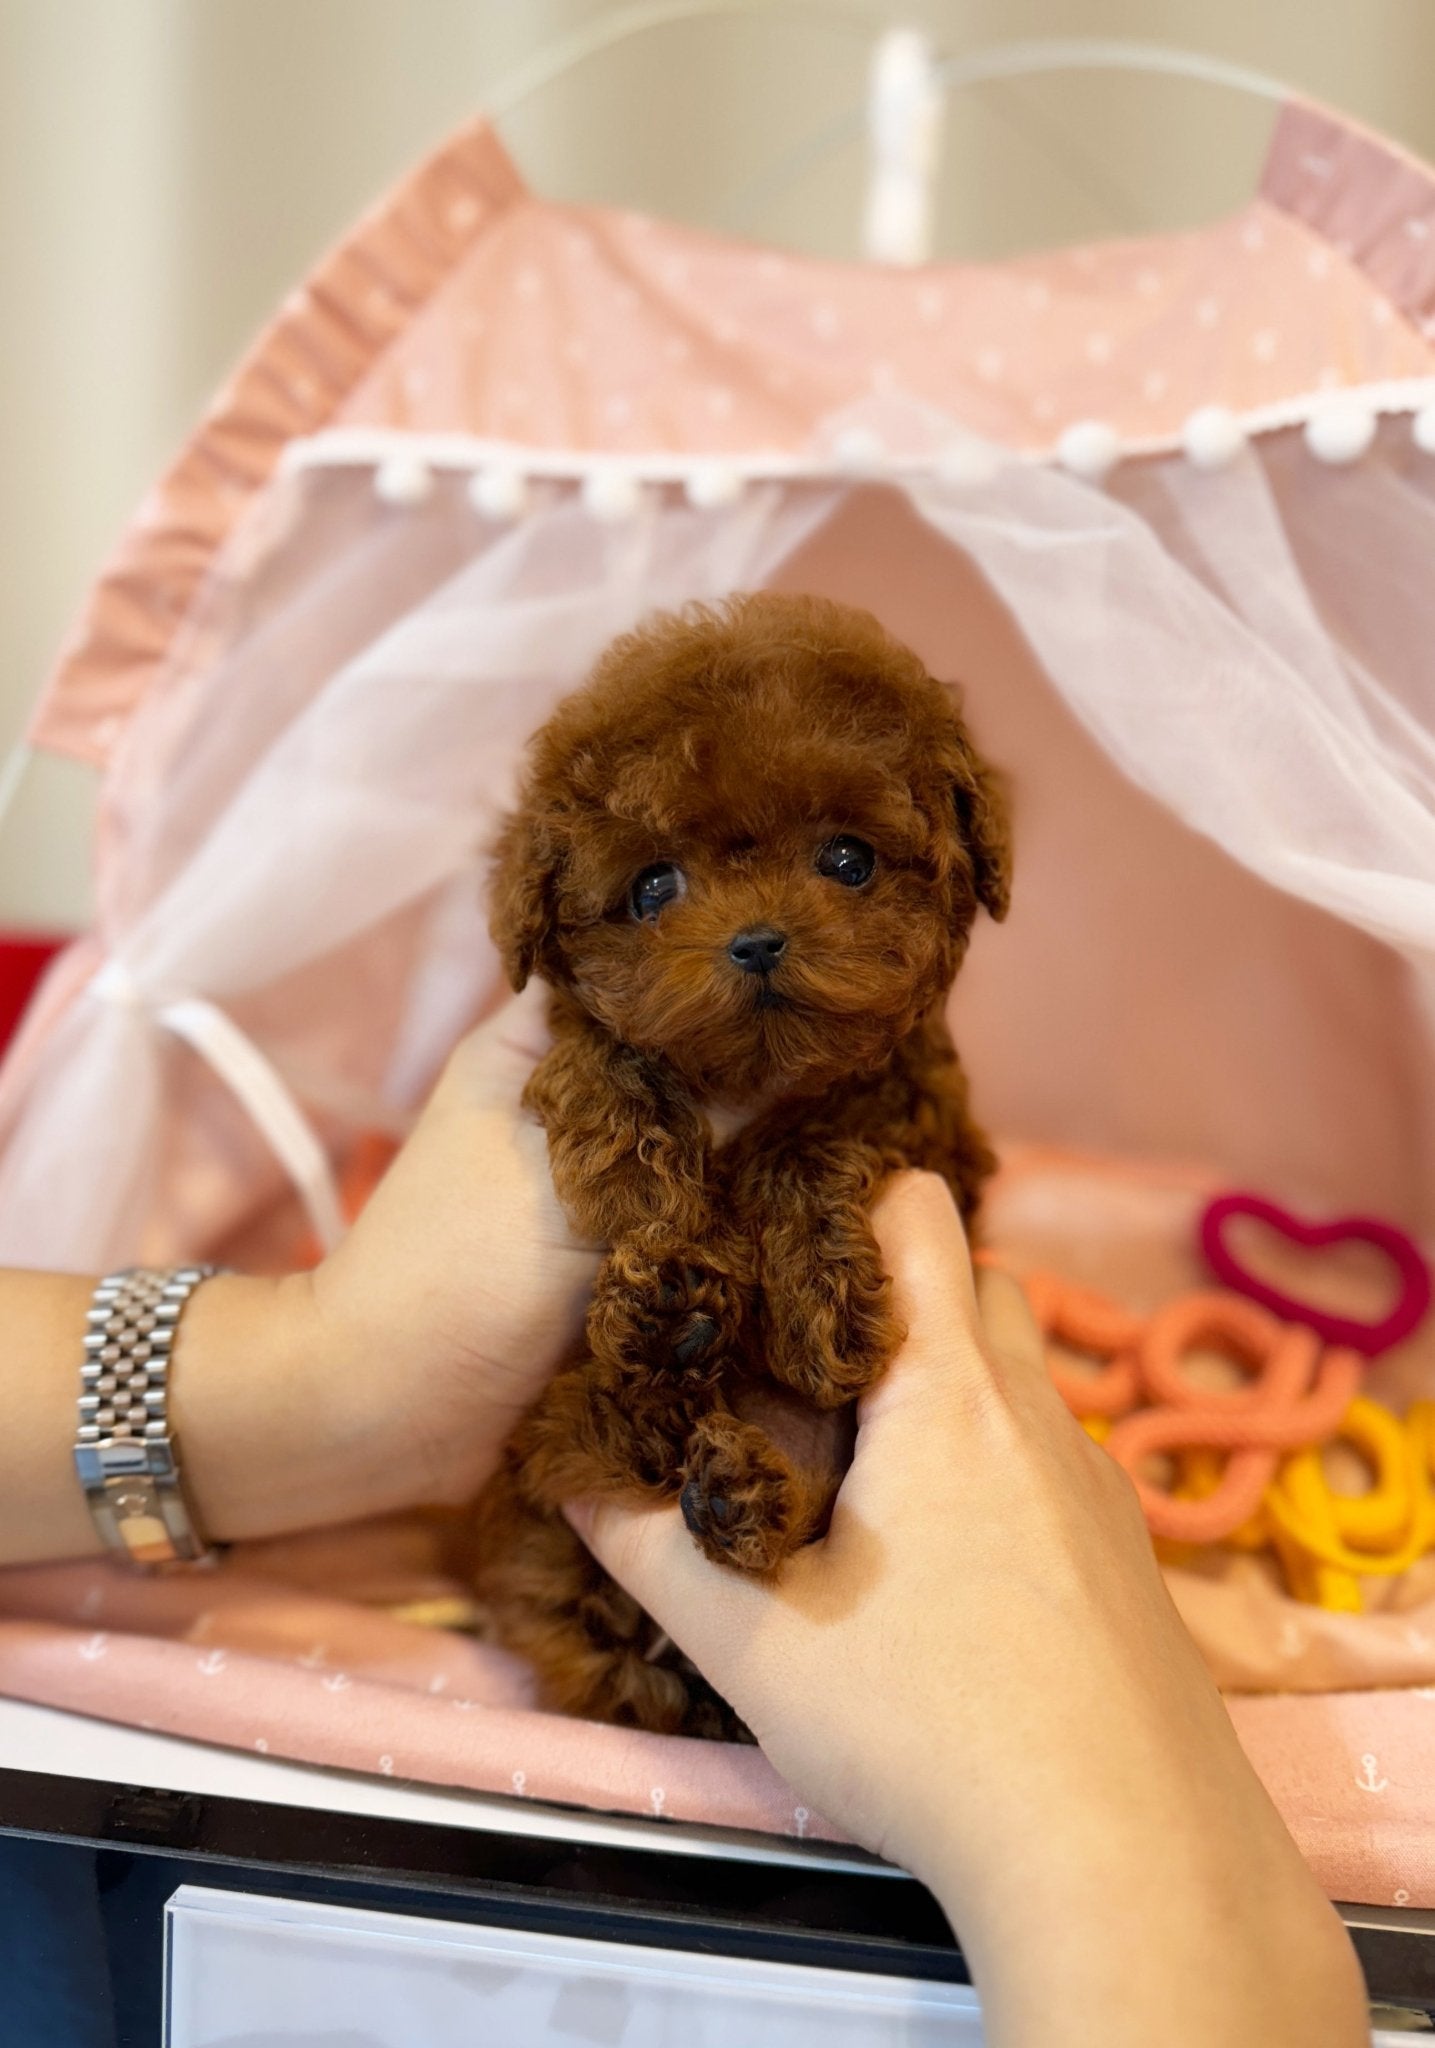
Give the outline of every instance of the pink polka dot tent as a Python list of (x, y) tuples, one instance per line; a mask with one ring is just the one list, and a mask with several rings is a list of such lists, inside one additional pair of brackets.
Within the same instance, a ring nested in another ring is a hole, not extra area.
[[(1280, 110), (1260, 186), (1237, 214), (1193, 231), (983, 264), (839, 265), (718, 239), (650, 216), (550, 203), (529, 190), (489, 126), (469, 127), (417, 170), (294, 292), (132, 523), (91, 595), (33, 718), (33, 743), (102, 769), (98, 920), (54, 969), (0, 1077), (0, 1261), (88, 1269), (213, 1251), (293, 1187), (322, 1243), (340, 1229), (334, 1174), (363, 1132), (402, 1130), (460, 1030), (501, 990), (482, 905), (482, 849), (525, 737), (613, 635), (652, 608), (770, 583), (864, 603), (965, 689), (974, 728), (1016, 787), (1019, 863), (1011, 921), (973, 946), (953, 1015), (983, 1117), (1008, 1143), (992, 1228), (1138, 1300), (1190, 1281), (1190, 1216), (1203, 1188), (1249, 1184), (1314, 1213), (1369, 1209), (1428, 1239), (1435, 1227), (1435, 680), (1435, 172), (1311, 104)], [(1435, 1581), (1416, 1571), (1361, 1617), (1295, 1610), (1247, 1558), (1174, 1584), (1276, 1796), (1333, 1890), (1435, 1905)], [(67, 1668), (20, 1639), (46, 1605), (30, 1574), (21, 1636), (0, 1634), (0, 1686), (116, 1714), (118, 1652)], [(753, 1765), (692, 1762), (686, 1745), (663, 1811), (779, 1827), (787, 1808)], [(568, 1737), (559, 1795), (647, 1810), (646, 1738), (592, 1729), (580, 1764)], [(383, 1745), (409, 1775), (508, 1786), (514, 1709), (505, 1694), (503, 1756), (467, 1730), (462, 1758), (413, 1727)], [(221, 1739), (260, 1739), (222, 1721), (219, 1683), (173, 1677), (174, 1724)], [(1435, 1353), (1422, 1335), (1381, 1365), (1389, 1392), (1435, 1391)], [(285, 1753), (363, 1760), (301, 1714)], [(149, 1605), (131, 1628), (150, 1648), (165, 1636)]]

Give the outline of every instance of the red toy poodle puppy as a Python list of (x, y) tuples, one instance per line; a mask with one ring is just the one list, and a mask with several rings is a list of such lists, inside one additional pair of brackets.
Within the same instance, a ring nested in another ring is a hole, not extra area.
[(502, 1471), (480, 1498), (471, 1532), (475, 1574), (498, 1636), (535, 1664), (545, 1704), (582, 1715), (686, 1734), (741, 1734), (733, 1715), (585, 1550), (559, 1512), (566, 1499), (605, 1494), (679, 1504), (696, 1543), (724, 1565), (764, 1575), (823, 1530), (850, 1445), (853, 1402), (880, 1375), (899, 1338), (868, 1213), (885, 1176), (906, 1166), (942, 1173), (968, 1219), (992, 1165), (944, 1019), (945, 1000), (979, 907), (1001, 919), (1009, 901), (1009, 830), (999, 785), (972, 746), (952, 695), (869, 615), (822, 599), (764, 593), (654, 618), (616, 643), (534, 739), (519, 801), (497, 844), (491, 923), (515, 988), (537, 973), (550, 985), (554, 1045), (535, 1071), (527, 1098), (547, 1129), (555, 1187), (578, 1233), (607, 1247), (581, 1351), (516, 1432)]

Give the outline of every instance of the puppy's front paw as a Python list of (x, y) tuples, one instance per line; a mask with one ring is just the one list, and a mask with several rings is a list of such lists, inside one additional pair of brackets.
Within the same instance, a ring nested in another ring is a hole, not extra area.
[(714, 1561), (755, 1575), (771, 1572), (812, 1534), (813, 1520), (806, 1491), (781, 1452), (761, 1429), (724, 1413), (703, 1417), (689, 1440), (680, 1501), (684, 1521), (705, 1554)]
[(595, 1357), (625, 1367), (639, 1366), (658, 1373), (674, 1373), (698, 1383), (710, 1379), (731, 1351), (736, 1336), (739, 1311), (737, 1291), (729, 1277), (702, 1261), (701, 1255), (679, 1248), (661, 1259), (620, 1245), (610, 1254), (600, 1272), (589, 1311), (586, 1334)]

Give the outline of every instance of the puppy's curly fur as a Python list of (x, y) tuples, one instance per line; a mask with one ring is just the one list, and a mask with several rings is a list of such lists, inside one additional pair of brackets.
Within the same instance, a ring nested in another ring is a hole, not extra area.
[(520, 799), (496, 846), (491, 924), (515, 988), (537, 973), (550, 984), (554, 1041), (527, 1095), (547, 1129), (556, 1188), (578, 1234), (607, 1246), (580, 1353), (521, 1425), (475, 1512), (471, 1556), (498, 1634), (537, 1667), (545, 1704), (583, 1715), (694, 1735), (741, 1733), (729, 1711), (577, 1542), (558, 1507), (578, 1495), (677, 1502), (699, 1547), (721, 1564), (764, 1575), (824, 1528), (849, 1444), (852, 1403), (880, 1374), (900, 1338), (868, 1214), (885, 1175), (911, 1165), (942, 1173), (969, 1219), (991, 1164), (944, 1021), (944, 1002), (979, 907), (1006, 914), (1010, 867), (1007, 816), (998, 782), (973, 749), (951, 695), (869, 615), (823, 600), (764, 593), (657, 617), (616, 643), (534, 740)]

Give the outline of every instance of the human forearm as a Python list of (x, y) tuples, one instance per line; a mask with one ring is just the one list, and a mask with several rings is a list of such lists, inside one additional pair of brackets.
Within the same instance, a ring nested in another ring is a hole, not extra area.
[(923, 1873), (953, 1922), (982, 1997), (988, 2048), (1143, 2048), (1157, 2038), (1168, 2048), (1225, 2048), (1225, 2043), (1259, 2042), (1262, 2048), (1362, 2048), (1370, 2029), (1363, 1980), (1348, 1938), (1253, 1780), (1239, 1816), (1204, 1798), (1200, 1785), (1159, 1789), (1146, 1779), (1140, 1805), (1072, 1813), (1063, 1807), (1034, 1815), (1030, 1843), (985, 1844), (981, 1886), (975, 1890), (958, 1839), (935, 1826)]
[(20, 1273), (6, 1275), (0, 1285), (0, 1402), (6, 1417), (7, 1449), (4, 1480), (0, 1487), (0, 1563), (15, 1563), (91, 1553), (100, 1546), (74, 1472), (72, 1455), (83, 1331), (93, 1281), (68, 1274)]
[[(597, 1256), (570, 1235), (549, 1183), (545, 1134), (519, 1103), (545, 1038), (540, 987), (528, 998), (498, 1013), (457, 1048), (420, 1121), (346, 1240), (313, 1272), (273, 1278), (220, 1274), (197, 1288), (180, 1318), (171, 1369), (170, 1421), (180, 1443), (182, 1472), (203, 1532), (218, 1541), (277, 1534), (429, 1503), (469, 1501), (492, 1470), (506, 1437), (572, 1344), (592, 1285)], [(94, 1276), (0, 1272), (0, 1399), (7, 1424), (0, 1495), (0, 1565), (83, 1555), (99, 1548), (72, 1465), (83, 1336)]]
[[(225, 1275), (209, 1280), (193, 1295), (180, 1320), (171, 1366), (169, 1420), (180, 1447), (182, 1474), (203, 1531), (216, 1540), (273, 1533), (360, 1511), (362, 1470), (354, 1441), (333, 1442), (343, 1416), (322, 1404), (323, 1375), (306, 1275), (277, 1280)], [(0, 1490), (0, 1564), (33, 1562), (91, 1554), (100, 1547), (73, 1465), (80, 1360), (94, 1276), (11, 1272), (0, 1278), (0, 1397), (7, 1420), (6, 1476)]]

